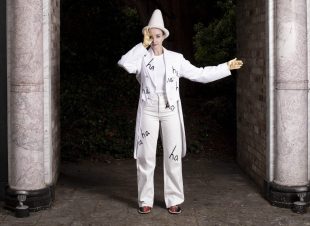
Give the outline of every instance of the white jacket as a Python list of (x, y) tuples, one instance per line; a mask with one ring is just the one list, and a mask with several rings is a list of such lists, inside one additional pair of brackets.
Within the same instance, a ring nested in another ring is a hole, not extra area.
[[(182, 131), (182, 157), (184, 157), (186, 153), (186, 143), (184, 123), (179, 91), (179, 78), (183, 77), (196, 82), (207, 83), (223, 78), (231, 74), (226, 62), (217, 66), (211, 66), (202, 68), (198, 68), (194, 66), (180, 54), (166, 49), (164, 47), (164, 58), (166, 70), (166, 92), (169, 106), (171, 110), (177, 110), (179, 114)], [(140, 139), (141, 107), (142, 101), (148, 101), (149, 94), (154, 94), (156, 90), (155, 82), (155, 78), (154, 78), (156, 71), (152, 63), (154, 54), (151, 48), (148, 50), (140, 43), (135, 46), (130, 50), (118, 61), (118, 65), (124, 68), (127, 72), (136, 74), (136, 77), (140, 84), (140, 97), (137, 115), (136, 124), (134, 155), (134, 159), (138, 150), (138, 142)]]

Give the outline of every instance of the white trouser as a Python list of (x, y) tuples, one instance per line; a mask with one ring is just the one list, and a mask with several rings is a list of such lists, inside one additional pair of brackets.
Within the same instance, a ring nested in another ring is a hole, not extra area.
[(167, 105), (167, 99), (165, 95), (161, 94), (155, 94), (147, 101), (143, 103), (141, 118), (141, 142), (137, 154), (137, 170), (138, 192), (138, 199), (139, 207), (146, 206), (153, 207), (154, 195), (154, 173), (156, 162), (156, 150), (159, 131), (161, 127), (161, 136), (163, 145), (164, 165), (164, 192), (166, 207), (168, 208), (175, 205), (180, 204), (184, 201), (181, 155), (182, 149), (182, 141), (180, 119), (177, 109), (170, 109)]

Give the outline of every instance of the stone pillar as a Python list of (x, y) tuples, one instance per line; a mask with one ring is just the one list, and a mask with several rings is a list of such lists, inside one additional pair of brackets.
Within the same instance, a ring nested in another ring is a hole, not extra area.
[(52, 185), (56, 183), (59, 171), (60, 151), (60, 0), (43, 0), (43, 47), (44, 55), (43, 59), (44, 70), (43, 74), (44, 80), (44, 152), (45, 184)]
[(272, 204), (285, 207), (290, 207), (294, 201), (299, 200), (298, 193), (303, 192), (308, 194), (305, 200), (309, 201), (308, 182), (308, 98), (307, 53), (307, 5), (306, 0), (291, 1), (289, 0), (275, 0), (276, 15), (275, 22), (275, 129), (276, 127), (274, 158), (274, 177), (271, 186), (271, 198)]
[[(0, 35), (0, 107), (1, 105), (0, 112), (0, 200), (3, 200), (5, 196), (5, 189), (7, 185), (8, 181), (8, 163), (7, 158), (8, 160), (7, 151), (7, 70), (6, 47), (6, 35)], [(0, 34), (6, 34), (6, 1), (0, 1)]]
[[(16, 197), (15, 191), (22, 190), (29, 191), (28, 203), (29, 207), (37, 210), (50, 205), (50, 192), (45, 183), (44, 176), (44, 106), (43, 102), (44, 98), (43, 87), (44, 78), (43, 77), (43, 0), (12, 0), (7, 2), (7, 10), (8, 62), (8, 129), (9, 139), (8, 143), (9, 187), (7, 194), (6, 202), (7, 206), (15, 207)], [(44, 196), (45, 201), (38, 199), (38, 196)], [(32, 197), (34, 197), (33, 203), (31, 203)]]
[(43, 143), (43, 137), (44, 133), (43, 128), (43, 42), (42, 21), (43, 17), (42, 0), (36, 0), (26, 1), (20, 0), (13, 0), (8, 3), (8, 30), (10, 39), (8, 48), (10, 52), (9, 60), (9, 88), (10, 94), (9, 98), (10, 128), (10, 134), (11, 138), (10, 142), (9, 159), (9, 184), (11, 188), (18, 190), (34, 190), (44, 188)]

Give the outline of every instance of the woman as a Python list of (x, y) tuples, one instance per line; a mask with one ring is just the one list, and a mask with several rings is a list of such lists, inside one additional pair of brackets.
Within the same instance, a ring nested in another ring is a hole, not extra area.
[(169, 31), (165, 28), (162, 16), (161, 11), (157, 9), (153, 13), (148, 25), (141, 30), (144, 35), (143, 43), (138, 44), (129, 51), (119, 60), (118, 64), (130, 73), (135, 73), (140, 85), (140, 95), (136, 123), (134, 155), (136, 159), (137, 167), (138, 195), (139, 213), (145, 214), (150, 212), (153, 206), (154, 194), (154, 184), (153, 182), (156, 158), (156, 149), (159, 130), (160, 132), (163, 144), (164, 160), (164, 193), (166, 206), (170, 214), (176, 214), (181, 213), (180, 204), (184, 202), (182, 167), (181, 157), (184, 157), (186, 152), (186, 143), (182, 109), (179, 92), (179, 78), (184, 77), (191, 80), (204, 83), (211, 82), (230, 75), (230, 70), (235, 69), (239, 69), (243, 62), (235, 59), (217, 66), (200, 68), (193, 66), (189, 61), (185, 60), (182, 54), (170, 51), (164, 48), (162, 44), (165, 38), (169, 37)]

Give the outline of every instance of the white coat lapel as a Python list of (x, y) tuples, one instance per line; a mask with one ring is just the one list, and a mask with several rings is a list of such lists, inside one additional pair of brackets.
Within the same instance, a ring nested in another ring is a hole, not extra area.
[(164, 57), (166, 68), (166, 86), (173, 86), (177, 81), (176, 82), (176, 77), (178, 77), (178, 72), (176, 66), (174, 65), (175, 61), (173, 54), (171, 54), (168, 50), (164, 49)]
[(172, 60), (170, 54), (168, 50), (164, 48), (164, 58), (166, 70), (166, 84), (167, 84), (169, 79), (172, 75)]
[(148, 53), (145, 57), (144, 60), (144, 65), (146, 70), (145, 70), (150, 77), (150, 78), (154, 85), (155, 85), (155, 70), (154, 63), (154, 59), (153, 55), (154, 56), (153, 52), (150, 47), (149, 51), (148, 49)]
[(166, 91), (168, 99), (169, 104), (174, 108), (174, 106), (172, 106), (174, 102), (174, 101), (179, 99), (179, 71), (177, 61), (178, 59), (174, 53), (168, 50), (164, 49), (164, 57), (166, 68)]

